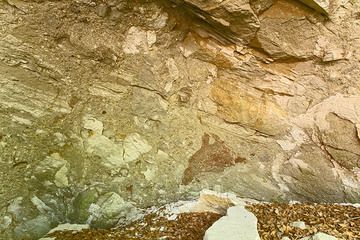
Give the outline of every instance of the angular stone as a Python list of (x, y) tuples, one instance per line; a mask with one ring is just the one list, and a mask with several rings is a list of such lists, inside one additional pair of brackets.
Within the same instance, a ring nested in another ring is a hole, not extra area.
[(90, 116), (86, 116), (85, 118), (84, 116), (84, 128), (92, 131), (97, 134), (102, 134), (104, 128), (103, 123), (95, 118)]
[(69, 186), (69, 181), (67, 177), (69, 169), (67, 168), (66, 164), (63, 166), (56, 172), (54, 180), (55, 185), (60, 188), (64, 188)]
[(48, 234), (55, 233), (53, 232), (60, 231), (80, 231), (85, 229), (89, 229), (91, 227), (87, 224), (76, 224), (64, 223), (66, 224), (61, 224), (54, 228), (49, 231)]
[(264, 51), (273, 59), (306, 59), (312, 57), (318, 37), (319, 31), (315, 25), (307, 18), (310, 14), (306, 7), (300, 4), (297, 5), (292, 2), (284, 1), (278, 1), (267, 11), (262, 16), (260, 22), (261, 22), (261, 26), (255, 38), (251, 43), (251, 45)]
[(244, 206), (249, 203), (257, 203), (257, 201), (249, 199), (238, 198), (235, 194), (231, 193), (221, 193), (206, 189), (205, 189), (200, 192), (200, 196), (196, 203), (191, 207), (191, 211), (194, 212), (212, 212), (222, 214), (226, 214), (227, 209), (228, 209), (233, 206)]
[(150, 35), (145, 31), (137, 27), (134, 26), (130, 27), (127, 33), (126, 38), (123, 44), (122, 48), (124, 53), (129, 54), (138, 54), (143, 51), (147, 51), (149, 47), (149, 42), (151, 46), (152, 45), (154, 40), (152, 35)]
[(100, 4), (97, 8), (96, 13), (97, 11), (98, 16), (103, 17), (107, 16), (109, 14), (110, 8), (110, 7), (105, 4)]
[(94, 189), (88, 189), (79, 193), (78, 193), (73, 202), (72, 207), (72, 212), (70, 216), (70, 220), (73, 222), (81, 223), (85, 223), (89, 218), (90, 214), (89, 209), (90, 205), (97, 202), (98, 196), (98, 192)]
[(141, 136), (137, 133), (133, 133), (128, 135), (127, 135), (125, 139), (124, 140), (124, 158), (125, 162), (129, 162), (134, 160), (138, 158), (141, 155), (148, 152), (152, 149), (151, 145)]
[(257, 230), (257, 219), (254, 214), (248, 211), (242, 206), (236, 206), (230, 207), (227, 211), (227, 215), (221, 218), (210, 227), (205, 233), (204, 240), (224, 240), (222, 239), (231, 240), (261, 240)]
[(290, 226), (298, 228), (303, 230), (307, 228), (305, 222), (301, 221), (297, 221), (290, 223)]
[(51, 220), (46, 216), (40, 215), (35, 218), (25, 221), (21, 224), (16, 227), (15, 226), (14, 232), (17, 240), (18, 239), (37, 239), (45, 235), (51, 228)]
[(88, 223), (96, 227), (102, 227), (100, 228), (110, 227), (119, 222), (120, 220), (128, 218), (132, 218), (137, 212), (133, 205), (131, 203), (127, 202), (120, 196), (116, 193), (112, 192), (108, 192), (99, 198), (96, 204), (90, 204), (89, 211), (91, 214), (88, 220)]

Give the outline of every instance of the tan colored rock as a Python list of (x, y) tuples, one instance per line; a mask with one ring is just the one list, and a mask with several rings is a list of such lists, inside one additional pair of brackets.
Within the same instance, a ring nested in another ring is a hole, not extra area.
[[(2, 185), (0, 193), (0, 216), (8, 216), (0, 233), (6, 239), (36, 239), (64, 219), (79, 221), (94, 220), (98, 226), (114, 224), (115, 218), (129, 216), (134, 208), (165, 204), (180, 199), (191, 199), (205, 188), (268, 201), (284, 201), (291, 200), (325, 202), (358, 202), (360, 198), (359, 141), (360, 127), (359, 110), (360, 102), (359, 1), (328, 1), (328, 17), (296, 0), (248, 0), (212, 1), (189, 0), (155, 1), (58, 1), (0, 1), (0, 181)], [(212, 210), (208, 203), (219, 203), (221, 212), (233, 203), (223, 196), (204, 194), (198, 208)], [(122, 215), (118, 205), (135, 206), (124, 210)]]
[(187, 8), (198, 16), (214, 26), (217, 32), (229, 39), (236, 42), (248, 43), (254, 37), (256, 32), (259, 27), (259, 22), (249, 3), (249, 0), (238, 0), (222, 1), (212, 0), (208, 1), (196, 0), (176, 0), (176, 2), (184, 3)]
[(191, 206), (191, 211), (196, 212), (206, 212), (208, 211), (217, 213), (221, 214), (225, 214), (228, 208), (237, 205), (244, 206), (248, 203), (255, 203), (256, 201), (248, 199), (244, 199), (238, 198), (235, 194), (231, 193), (220, 193), (213, 191), (204, 189), (200, 192), (200, 196), (196, 203)]
[(274, 2), (274, 0), (251, 0), (250, 3), (250, 4), (252, 8), (256, 14), (260, 14), (266, 10), (271, 7)]
[(215, 82), (211, 93), (213, 101), (218, 104), (218, 115), (226, 121), (230, 123), (237, 124), (247, 127), (268, 135), (277, 135), (285, 132), (287, 127), (287, 121), (286, 123), (287, 114), (280, 106), (266, 97), (263, 93), (239, 84), (235, 81), (230, 79), (228, 80), (223, 79)]
[(256, 38), (251, 44), (255, 47), (261, 49), (271, 56), (274, 59), (292, 59), (296, 58), (301, 59), (306, 59), (312, 57), (319, 32), (317, 26), (311, 23), (307, 17), (311, 14), (305, 7), (300, 4), (295, 4), (291, 2), (278, 1), (267, 11), (260, 17), (261, 26), (257, 34)]

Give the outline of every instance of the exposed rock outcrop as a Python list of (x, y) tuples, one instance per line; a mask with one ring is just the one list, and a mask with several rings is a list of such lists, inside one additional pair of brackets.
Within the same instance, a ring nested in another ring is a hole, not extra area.
[(109, 226), (120, 220), (131, 218), (139, 207), (145, 207), (194, 197), (205, 187), (220, 191), (231, 191), (243, 197), (269, 201), (360, 202), (360, 194), (360, 63), (359, 17), (360, 5), (358, 1), (237, 0), (225, 1), (176, 0), (102, 1), (95, 0), (29, 1), (7, 1), (0, 1), (0, 183), (0, 235), (7, 239), (34, 239), (63, 222), (89, 223), (94, 226)]

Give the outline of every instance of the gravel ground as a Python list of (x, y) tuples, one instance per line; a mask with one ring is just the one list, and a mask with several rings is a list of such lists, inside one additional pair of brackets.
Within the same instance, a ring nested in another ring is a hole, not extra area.
[(74, 233), (68, 231), (66, 232), (56, 232), (49, 236), (56, 236), (56, 240), (125, 240), (136, 240), (134, 239), (149, 240), (162, 239), (171, 240), (175, 239), (198, 240), (202, 239), (207, 229), (222, 216), (214, 213), (185, 213), (180, 215), (174, 220), (169, 220), (156, 214), (149, 214), (142, 219), (126, 226), (116, 228), (109, 230), (96, 230), (92, 229)]
[[(303, 237), (311, 235), (317, 232), (323, 232), (341, 239), (354, 240), (360, 240), (360, 209), (353, 206), (349, 206), (329, 204), (257, 204), (246, 207), (258, 217), (258, 230), (262, 240), (270, 240), (281, 239), (281, 237), (287, 236), (291, 239), (299, 239)], [(304, 221), (308, 228), (303, 230), (299, 228), (293, 227), (289, 224), (296, 221)]]
[[(275, 240), (285, 236), (295, 240), (319, 232), (323, 232), (337, 237), (341, 239), (352, 240), (360, 240), (360, 208), (356, 208), (352, 206), (348, 206), (328, 204), (273, 204), (256, 204), (247, 206), (247, 209), (253, 212), (258, 217), (258, 229), (262, 240)], [(107, 230), (92, 229), (79, 232), (73, 232), (69, 231), (61, 232), (56, 232), (50, 235), (56, 237), (56, 240), (132, 240), (136, 239), (147, 240), (163, 239), (171, 240), (175, 239), (188, 240), (202, 240), (206, 230), (216, 221), (222, 216), (214, 213), (186, 213), (180, 214), (175, 220), (170, 220), (158, 212), (146, 215), (144, 218), (128, 225)], [(303, 221), (307, 224), (307, 229), (302, 229), (291, 226), (293, 221)]]

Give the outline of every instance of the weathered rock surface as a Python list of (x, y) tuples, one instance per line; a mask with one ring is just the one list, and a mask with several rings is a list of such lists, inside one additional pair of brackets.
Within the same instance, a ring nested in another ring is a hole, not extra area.
[(59, 1), (0, 1), (0, 183), (0, 236), (6, 239), (35, 239), (62, 222), (85, 223), (96, 226), (107, 226), (134, 216), (137, 208), (191, 198), (198, 195), (201, 189), (208, 188), (223, 192), (233, 192), (243, 197), (269, 201), (293, 200), (323, 202), (360, 202), (360, 196), (360, 39), (360, 3), (356, 1), (305, 1), (319, 4), (320, 9), (295, 0), (217, 1), (184, 0), (180, 1), (127, 1), (63, 0)]
[(260, 237), (257, 231), (257, 219), (254, 214), (248, 211), (242, 206), (236, 206), (230, 207), (227, 211), (227, 215), (221, 218), (210, 227), (205, 233), (204, 240), (218, 240), (222, 239), (235, 240), (260, 240)]
[[(259, 21), (250, 4), (251, 1), (247, 0), (238, 0), (222, 1), (212, 0), (208, 1), (198, 0), (171, 0), (184, 6), (196, 15), (207, 22), (216, 29), (219, 34), (227, 38), (236, 42), (248, 43), (254, 36), (259, 27)], [(259, 3), (257, 9), (261, 10), (269, 5), (267, 4)]]

